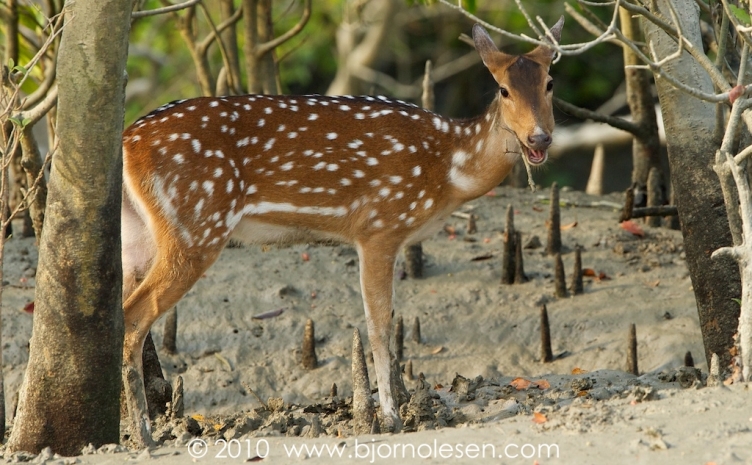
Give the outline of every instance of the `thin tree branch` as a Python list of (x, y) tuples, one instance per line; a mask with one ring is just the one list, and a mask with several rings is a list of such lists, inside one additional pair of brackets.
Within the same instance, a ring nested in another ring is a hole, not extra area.
[(554, 104), (566, 113), (581, 119), (585, 120), (589, 119), (598, 122), (605, 123), (611, 126), (625, 131), (635, 135), (639, 134), (640, 127), (634, 123), (619, 117), (610, 116), (587, 109), (576, 106), (561, 99), (554, 96)]
[(294, 37), (301, 32), (307, 23), (311, 15), (312, 5), (312, 0), (305, 0), (303, 13), (299, 21), (290, 29), (283, 34), (270, 41), (258, 45), (255, 52), (258, 57), (263, 56)]
[(178, 11), (187, 8), (189, 8), (201, 2), (203, 0), (188, 0), (182, 3), (155, 9), (133, 12), (131, 16), (131, 20), (134, 20), (146, 17), (172, 12)]

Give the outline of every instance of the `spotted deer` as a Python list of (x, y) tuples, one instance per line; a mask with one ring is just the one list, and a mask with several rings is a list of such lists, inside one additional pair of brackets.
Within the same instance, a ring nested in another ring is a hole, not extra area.
[[(552, 78), (547, 74), (555, 51), (544, 44), (519, 57), (500, 52), (484, 29), (476, 24), (472, 34), (477, 51), (500, 88), (484, 115), (470, 120), (453, 120), (412, 105), (382, 97), (272, 96), (253, 95), (183, 100), (164, 105), (137, 121), (123, 133), (124, 189), (122, 208), (122, 238), (126, 334), (124, 348), (124, 385), (135, 440), (151, 442), (141, 366), (143, 341), (155, 319), (178, 302), (217, 258), (229, 239), (261, 244), (329, 239), (353, 244), (359, 257), (361, 286), (370, 343), (372, 347), (383, 426), (394, 431), (402, 426), (392, 392), (390, 340), (395, 259), (402, 247), (430, 236), (460, 204), (485, 194), (504, 179), (522, 155), (531, 166), (545, 163), (554, 125), (552, 110)], [(564, 17), (550, 31), (550, 38), (559, 41)]]

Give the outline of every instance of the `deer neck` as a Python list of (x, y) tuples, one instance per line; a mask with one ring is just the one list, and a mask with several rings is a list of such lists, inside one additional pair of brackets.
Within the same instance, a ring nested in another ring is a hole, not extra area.
[(455, 195), (463, 202), (483, 195), (498, 185), (510, 172), (520, 157), (521, 152), (517, 138), (504, 119), (504, 115), (499, 111), (499, 102), (497, 96), (482, 116), (461, 122), (463, 137), (457, 139), (452, 153), (449, 177), (450, 183), (455, 188)]

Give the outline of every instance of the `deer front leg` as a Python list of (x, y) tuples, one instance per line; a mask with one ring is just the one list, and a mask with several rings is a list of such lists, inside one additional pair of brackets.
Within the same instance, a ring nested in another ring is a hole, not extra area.
[(395, 432), (401, 430), (401, 422), (393, 393), (396, 380), (392, 380), (392, 358), (390, 347), (392, 320), (392, 302), (394, 267), (398, 247), (385, 247), (384, 242), (373, 240), (356, 244), (360, 263), (360, 279), (366, 317), (369, 340), (373, 354), (380, 402), (382, 414), (382, 425), (385, 430)]

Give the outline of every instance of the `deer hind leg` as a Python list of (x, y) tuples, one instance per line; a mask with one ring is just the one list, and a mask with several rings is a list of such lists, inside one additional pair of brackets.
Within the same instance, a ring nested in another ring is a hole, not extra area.
[(124, 305), (125, 331), (123, 363), (123, 378), (125, 395), (130, 418), (133, 440), (146, 446), (152, 444), (149, 418), (143, 378), (142, 355), (144, 341), (152, 325), (160, 315), (175, 305), (217, 258), (226, 241), (193, 252), (189, 249), (185, 251), (178, 250), (181, 246), (179, 240), (172, 238), (156, 244), (157, 252), (152, 265), (144, 279), (127, 299)]
[(360, 265), (360, 279), (366, 317), (369, 340), (373, 353), (383, 424), (386, 430), (396, 432), (402, 428), (394, 393), (397, 381), (393, 379), (392, 360), (392, 352), (390, 348), (392, 321), (392, 308), (394, 269), (398, 246), (385, 246), (385, 241), (372, 240), (365, 242), (357, 242), (356, 247), (358, 252)]

